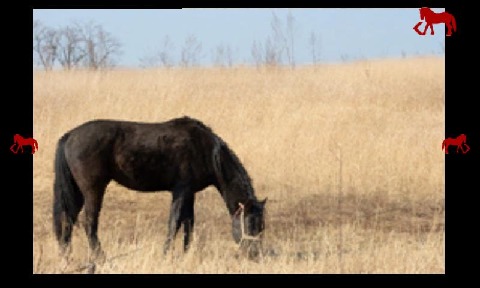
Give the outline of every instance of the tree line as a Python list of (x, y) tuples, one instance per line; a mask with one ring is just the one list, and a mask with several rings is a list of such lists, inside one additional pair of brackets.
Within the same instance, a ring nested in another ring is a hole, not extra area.
[[(33, 42), (34, 64), (42, 67), (46, 70), (50, 70), (56, 67), (61, 67), (66, 70), (85, 68), (95, 70), (114, 67), (121, 53), (121, 42), (100, 25), (92, 22), (82, 24), (74, 23), (58, 28), (49, 27), (37, 20), (33, 22)], [(297, 43), (297, 23), (290, 10), (284, 19), (279, 18), (274, 11), (270, 22), (271, 31), (264, 41), (254, 40), (251, 46), (251, 61), (257, 67), (267, 66), (271, 67), (285, 65), (295, 69), (295, 51)], [(160, 44), (152, 54), (143, 56), (139, 59), (141, 67), (163, 67), (168, 68), (176, 66), (189, 67), (200, 65), (200, 60), (205, 56), (202, 45), (195, 35), (190, 34), (185, 39), (181, 48), (177, 49), (169, 36), (165, 35)], [(212, 63), (216, 66), (223, 67), (232, 67), (234, 62), (234, 52), (230, 45), (222, 43), (211, 50)], [(308, 40), (313, 64), (317, 64), (320, 54), (320, 37), (312, 31)], [(179, 51), (179, 56), (175, 60), (174, 51)]]
[(33, 42), (34, 64), (40, 65), (46, 70), (51, 70), (55, 65), (59, 65), (67, 70), (81, 67), (95, 70), (111, 67), (115, 65), (116, 58), (120, 53), (121, 44), (119, 40), (104, 29), (101, 25), (91, 22), (83, 24), (75, 23), (59, 28), (54, 28), (47, 26), (37, 20), (33, 22)]

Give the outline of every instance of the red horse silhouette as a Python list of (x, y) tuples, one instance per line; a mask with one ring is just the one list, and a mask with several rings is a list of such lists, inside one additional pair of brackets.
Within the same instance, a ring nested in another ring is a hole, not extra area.
[[(20, 148), (23, 154), (24, 150), (23, 152), (23, 146), (27, 145), (31, 146), (32, 150), (32, 154), (34, 154), (37, 149), (38, 151), (38, 144), (36, 140), (32, 138), (24, 138), (20, 135), (19, 134), (15, 134), (14, 137), (14, 143), (10, 148), (10, 149), (14, 154), (18, 154), (17, 153)], [(14, 146), (17, 145), (17, 148), (14, 152)]]
[(436, 13), (429, 8), (425, 7), (419, 8), (421, 20), (425, 19), (426, 23), (425, 29), (422, 33), (418, 28), (423, 22), (421, 21), (417, 23), (413, 28), (419, 35), (425, 35), (429, 26), (431, 31), (431, 35), (434, 35), (433, 23), (434, 24), (444, 23), (447, 27), (448, 30), (446, 36), (451, 36), (453, 27), (453, 31), (456, 31), (456, 22), (454, 16), (448, 12), (444, 12)]
[[(470, 147), (465, 143), (466, 141), (466, 136), (465, 134), (460, 134), (458, 137), (454, 138), (446, 138), (442, 143), (442, 150), (445, 149), (445, 154), (449, 154), (448, 152), (448, 148), (450, 145), (457, 146), (456, 152), (458, 153), (458, 150), (461, 149), (463, 154), (467, 153), (470, 149)], [(466, 152), (463, 148), (462, 145), (465, 145), (466, 147)]]

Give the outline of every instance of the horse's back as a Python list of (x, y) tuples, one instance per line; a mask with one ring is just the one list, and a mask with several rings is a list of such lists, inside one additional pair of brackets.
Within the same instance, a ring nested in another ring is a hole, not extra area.
[(195, 178), (195, 186), (200, 187), (211, 183), (211, 155), (217, 136), (206, 126), (200, 121), (187, 117), (157, 123), (137, 122), (110, 120), (95, 120), (87, 122), (69, 131), (65, 148), (70, 164), (91, 175), (102, 175), (106, 178), (112, 178), (124, 186), (141, 191), (169, 190), (180, 180), (190, 181)]
[(146, 147), (169, 143), (175, 146), (190, 144), (197, 141), (209, 141), (217, 137), (210, 128), (205, 125), (200, 121), (189, 117), (182, 117), (163, 122), (154, 123), (148, 122), (140, 122), (102, 119), (88, 121), (78, 126), (67, 132), (69, 140), (69, 146), (74, 146), (80, 150), (88, 150), (114, 144), (119, 141), (130, 142)]

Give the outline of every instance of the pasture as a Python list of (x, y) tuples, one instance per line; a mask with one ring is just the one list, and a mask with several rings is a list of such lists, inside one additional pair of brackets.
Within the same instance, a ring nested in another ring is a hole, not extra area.
[[(117, 257), (97, 268), (97, 273), (445, 273), (445, 236), (444, 153), (441, 149), (445, 123), (445, 58), (425, 58), (389, 59), (295, 68), (259, 69), (247, 67), (225, 68), (207, 68), (95, 71), (33, 71), (34, 137), (41, 148), (34, 154), (33, 195), (33, 273), (59, 273), (60, 259), (52, 225), (52, 209), (54, 170), (54, 156), (57, 140), (68, 130), (86, 121), (94, 119), (115, 119), (152, 122), (159, 122), (186, 115), (199, 119), (225, 140), (240, 159), (251, 177), (258, 199), (268, 198), (263, 258), (257, 262), (251, 261), (239, 253), (231, 235), (231, 221), (224, 203), (215, 188), (210, 187), (196, 194), (194, 239), (186, 255), (182, 250), (183, 230), (178, 235), (172, 252), (165, 257), (162, 252), (171, 201), (170, 193), (140, 194), (112, 182), (108, 186), (100, 219), (98, 235), (108, 258)], [(81, 224), (73, 233), (72, 269), (85, 263), (88, 256), (88, 242)]]

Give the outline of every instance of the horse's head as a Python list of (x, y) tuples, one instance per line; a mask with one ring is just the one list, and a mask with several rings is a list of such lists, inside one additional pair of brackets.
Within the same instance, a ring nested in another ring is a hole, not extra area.
[(432, 11), (430, 8), (426, 7), (423, 7), (419, 9), (420, 13), (420, 16), (421, 20), (424, 20), (428, 13)]
[(238, 203), (239, 207), (233, 217), (232, 226), (233, 239), (243, 247), (251, 248), (250, 251), (250, 256), (258, 256), (258, 244), (262, 238), (262, 235), (265, 228), (265, 206), (267, 198), (262, 201), (259, 201), (252, 199), (247, 200), (244, 204)]
[(13, 138), (14, 142), (15, 143), (19, 143), (23, 138), (21, 135), (17, 134), (15, 134)]
[(465, 143), (466, 141), (466, 135), (465, 134), (461, 134), (456, 138), (458, 139), (462, 142), (460, 143)]

